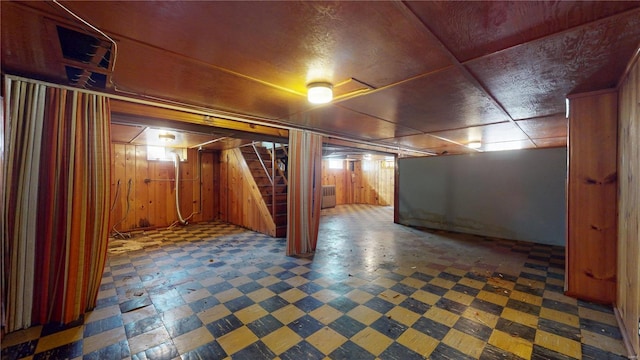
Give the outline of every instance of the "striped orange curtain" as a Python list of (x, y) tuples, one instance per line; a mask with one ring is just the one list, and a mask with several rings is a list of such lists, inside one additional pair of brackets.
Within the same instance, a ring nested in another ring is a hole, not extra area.
[(108, 98), (101, 96), (6, 77), (5, 82), (5, 170), (3, 174), (8, 193), (3, 204), (4, 221), (6, 229), (3, 233), (4, 264), (3, 283), (3, 303), (6, 309), (6, 330), (11, 331), (37, 324), (53, 322), (67, 323), (78, 319), (95, 305), (106, 257), (108, 230), (110, 183), (110, 114)]
[(291, 129), (289, 133), (288, 186), (288, 217), (287, 240), (287, 256), (308, 253), (315, 251), (317, 240), (321, 207), (321, 189), (322, 136), (307, 131)]

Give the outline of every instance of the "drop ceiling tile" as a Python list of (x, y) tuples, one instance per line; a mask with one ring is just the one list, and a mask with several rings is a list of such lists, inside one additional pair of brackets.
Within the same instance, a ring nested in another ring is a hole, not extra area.
[(212, 142), (202, 146), (204, 149), (211, 150), (224, 150), (236, 148), (242, 145), (248, 144), (252, 142), (252, 140), (239, 139), (233, 138), (225, 138), (218, 141)]
[(430, 152), (437, 155), (452, 154), (466, 153), (475, 151), (464, 146), (450, 142), (428, 134), (418, 134), (420, 135), (415, 135), (396, 138), (391, 141), (387, 141), (387, 143), (402, 147), (406, 147), (423, 151)]
[(420, 133), (418, 131), (399, 125), (337, 106), (333, 105), (325, 105), (290, 117), (287, 121), (292, 125), (320, 131), (324, 133), (350, 137), (355, 139), (366, 140), (374, 140), (392, 138)]
[(393, 122), (400, 125), (426, 132), (430, 132), (505, 121), (509, 119), (485, 93), (472, 84), (458, 68), (449, 69), (415, 79), (341, 102), (340, 106)]
[(102, 30), (170, 51), (201, 62), (229, 70), (247, 77), (264, 81), (303, 93), (308, 82), (322, 80), (338, 83), (353, 77), (377, 87), (386, 85), (420, 74), (450, 65), (451, 61), (437, 46), (434, 39), (413, 23), (405, 20), (404, 13), (392, 2), (369, 2), (365, 3), (344, 1), (331, 2), (281, 1), (258, 2), (254, 1), (234, 1), (194, 2), (158, 2), (151, 6), (145, 2), (101, 3), (99, 8), (89, 3), (74, 3), (72, 8), (102, 26)]
[(527, 139), (526, 134), (512, 123), (510, 121), (501, 123), (451, 130), (440, 132), (433, 132), (431, 134), (457, 142), (465, 145), (471, 142), (493, 143), (498, 142), (521, 140)]
[(639, 7), (640, 3), (632, 1), (518, 1), (410, 1), (406, 3), (414, 12), (460, 61), (466, 61), (545, 36)]
[(490, 151), (506, 151), (510, 150), (531, 149), (536, 148), (536, 145), (530, 140), (519, 140), (515, 141), (498, 142), (483, 144), (480, 150), (489, 152)]
[(564, 137), (549, 138), (539, 139), (535, 139), (533, 140), (538, 148), (562, 147), (567, 147), (567, 138), (566, 136)]
[[(568, 94), (611, 88), (615, 87), (638, 43), (640, 36), (640, 10), (634, 10), (618, 17), (607, 19), (570, 31), (512, 48), (467, 64), (470, 70), (514, 119), (524, 119), (561, 113), (565, 112), (565, 99)], [(616, 54), (615, 58), (609, 55)]]
[(519, 127), (533, 139), (556, 138), (562, 137), (566, 138), (568, 129), (568, 121), (564, 113), (550, 116), (516, 121)]
[(185, 60), (177, 56), (168, 56), (162, 51), (149, 47), (141, 47), (129, 41), (120, 41), (119, 46), (119, 58), (115, 78), (116, 83), (123, 94), (133, 93), (139, 95), (180, 101), (208, 108), (240, 114), (246, 114), (271, 119), (283, 118), (296, 109), (308, 107), (306, 97), (254, 81), (197, 62)]
[(111, 124), (111, 141), (117, 143), (129, 143), (135, 139), (138, 135), (144, 131), (145, 127), (141, 126), (131, 125)]
[[(60, 65), (61, 55), (54, 31), (55, 27), (50, 27), (39, 13), (24, 10), (24, 4), (5, 1), (0, 1), (1, 45), (1, 53), (2, 73), (25, 74), (25, 75), (44, 74), (44, 79), (61, 83), (66, 83), (66, 74), (64, 66)], [(50, 8), (50, 4), (42, 3), (43, 6)]]

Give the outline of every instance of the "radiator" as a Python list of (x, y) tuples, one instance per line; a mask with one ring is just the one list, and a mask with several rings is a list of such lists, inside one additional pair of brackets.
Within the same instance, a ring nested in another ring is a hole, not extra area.
[(336, 205), (336, 198), (335, 185), (325, 185), (323, 186), (322, 187), (322, 197), (321, 208), (326, 208), (335, 207)]

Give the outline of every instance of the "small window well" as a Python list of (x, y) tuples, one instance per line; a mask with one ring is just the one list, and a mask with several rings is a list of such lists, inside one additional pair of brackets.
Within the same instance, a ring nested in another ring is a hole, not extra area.
[(330, 159), (329, 162), (329, 169), (343, 169), (344, 160), (340, 159)]
[(174, 161), (174, 157), (173, 152), (179, 155), (181, 161), (187, 161), (187, 149), (175, 148), (171, 148), (159, 146), (147, 146), (147, 161)]

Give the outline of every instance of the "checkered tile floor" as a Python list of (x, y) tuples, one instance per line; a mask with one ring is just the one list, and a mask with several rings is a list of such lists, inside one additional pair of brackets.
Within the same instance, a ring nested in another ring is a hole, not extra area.
[(465, 235), (423, 231), (392, 224), (392, 208), (360, 205), (323, 210), (319, 244), (314, 258), (284, 257), (285, 240), (272, 238), (223, 223), (211, 223), (138, 234), (125, 242), (112, 241), (96, 309), (77, 324), (39, 326), (7, 335), (2, 341), (2, 359), (66, 359), (225, 359), (582, 359), (622, 359), (625, 353), (612, 309), (563, 296), (564, 248)]

